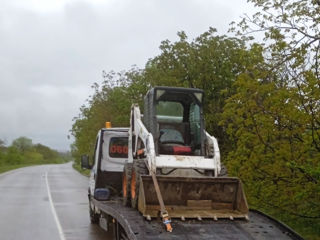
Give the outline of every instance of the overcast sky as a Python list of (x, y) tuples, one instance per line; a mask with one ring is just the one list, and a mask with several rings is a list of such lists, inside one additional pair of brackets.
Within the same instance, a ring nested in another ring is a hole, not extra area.
[(31, 138), (34, 143), (41, 143), (59, 150), (68, 150), (71, 140), (66, 139), (72, 124), (72, 118), (78, 115), (80, 107), (91, 93), (92, 82), (102, 82), (102, 70), (108, 71), (113, 70), (117, 71), (129, 69), (133, 64), (143, 68), (148, 59), (158, 54), (160, 42), (166, 39), (173, 41), (177, 40), (176, 32), (184, 30), (191, 40), (211, 27), (217, 28), (220, 34), (226, 33), (230, 22), (239, 20), (243, 13), (252, 11), (252, 7), (242, 0), (101, 0), (0, 0), (0, 139), (5, 140), (8, 146), (16, 137), (23, 136)]

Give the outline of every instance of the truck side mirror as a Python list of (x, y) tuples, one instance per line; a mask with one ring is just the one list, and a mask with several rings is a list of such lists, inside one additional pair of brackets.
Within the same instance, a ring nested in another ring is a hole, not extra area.
[(81, 168), (84, 169), (90, 169), (92, 168), (90, 164), (89, 163), (89, 156), (87, 155), (82, 155), (81, 158)]

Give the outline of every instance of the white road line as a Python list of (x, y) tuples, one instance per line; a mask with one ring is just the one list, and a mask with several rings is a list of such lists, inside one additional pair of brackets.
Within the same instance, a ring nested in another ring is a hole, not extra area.
[(48, 180), (48, 173), (46, 172), (45, 174), (47, 190), (48, 194), (49, 202), (51, 207), (52, 213), (54, 217), (58, 230), (60, 238), (60, 240), (65, 240), (65, 237), (59, 220), (57, 215), (56, 210), (53, 203), (52, 198), (52, 197)]

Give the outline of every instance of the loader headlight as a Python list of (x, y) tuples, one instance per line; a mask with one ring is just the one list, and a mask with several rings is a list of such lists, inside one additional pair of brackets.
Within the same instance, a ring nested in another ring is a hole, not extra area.
[(165, 90), (157, 90), (156, 93), (156, 99), (158, 100), (165, 92)]
[(202, 102), (203, 94), (201, 93), (194, 93), (194, 95), (198, 100), (201, 104)]

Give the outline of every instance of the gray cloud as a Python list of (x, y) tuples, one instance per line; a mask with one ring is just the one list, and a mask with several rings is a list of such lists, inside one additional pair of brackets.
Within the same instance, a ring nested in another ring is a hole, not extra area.
[(68, 149), (70, 142), (66, 137), (71, 126), (73, 117), (79, 113), (79, 108), (91, 92), (90, 85), (96, 81), (100, 82), (102, 69), (108, 71), (113, 70), (118, 71), (129, 68), (132, 64), (143, 67), (147, 60), (159, 53), (158, 47), (161, 41), (166, 39), (175, 40), (177, 31), (184, 30), (191, 39), (206, 31), (210, 26), (215, 27), (222, 33), (226, 33), (230, 21), (235, 20), (244, 12), (248, 12), (246, 0), (221, 1), (215, 0), (182, 0), (170, 1), (142, 0), (138, 1), (128, 0), (85, 1), (69, 0), (60, 1), (50, 0), (37, 1), (33, 0), (1, 0), (0, 5), (0, 139), (5, 139), (9, 145), (12, 140), (20, 136), (26, 136), (32, 138), (34, 142), (39, 142), (60, 150)]

